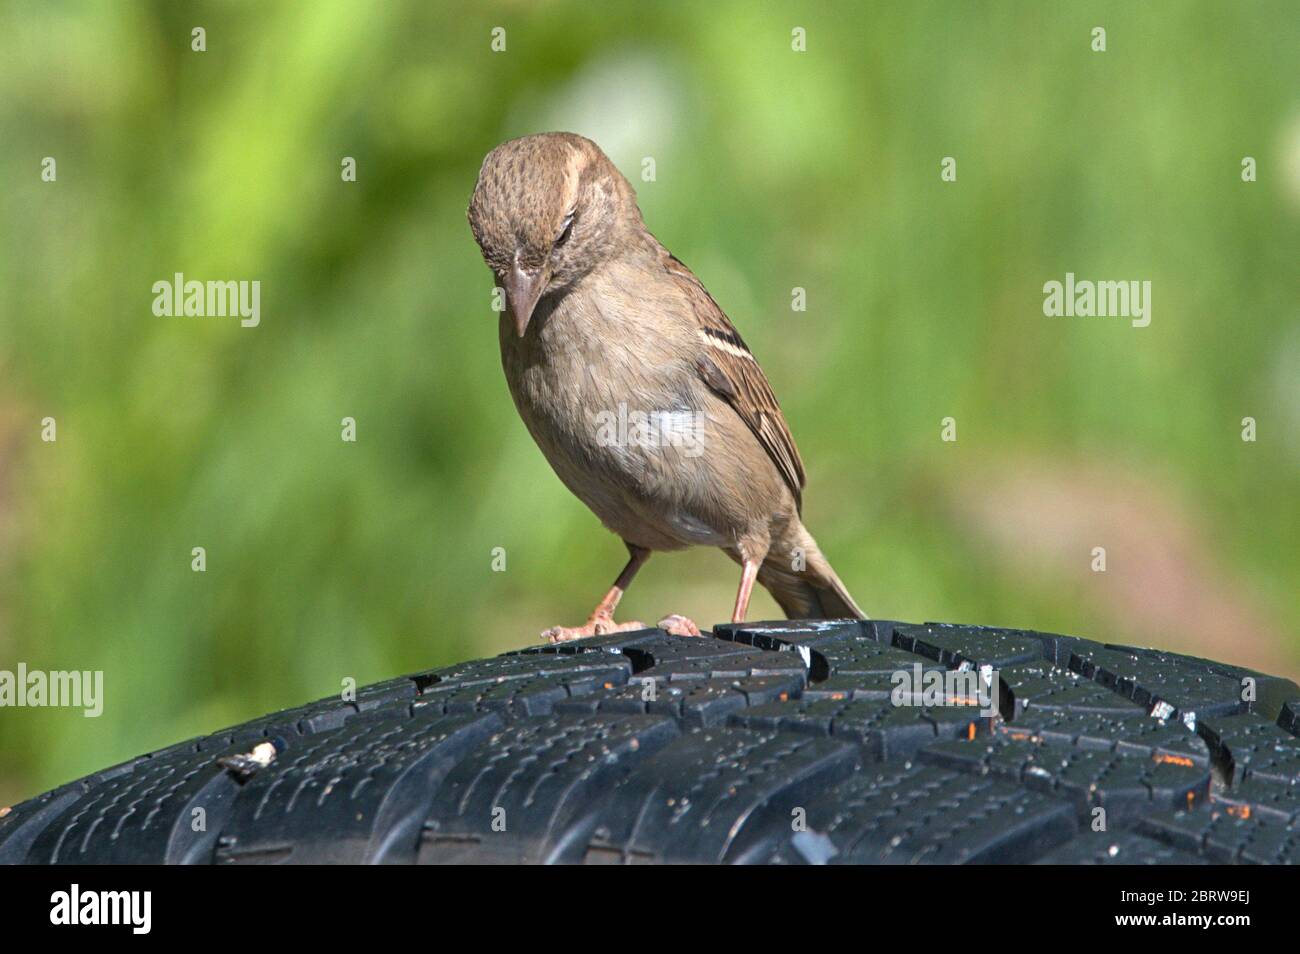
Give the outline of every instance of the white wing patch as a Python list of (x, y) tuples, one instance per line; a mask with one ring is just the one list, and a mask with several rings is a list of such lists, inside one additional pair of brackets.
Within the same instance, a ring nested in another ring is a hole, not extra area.
[(733, 356), (744, 358), (754, 362), (754, 357), (744, 348), (713, 336), (703, 329), (699, 329), (696, 334), (710, 346)]

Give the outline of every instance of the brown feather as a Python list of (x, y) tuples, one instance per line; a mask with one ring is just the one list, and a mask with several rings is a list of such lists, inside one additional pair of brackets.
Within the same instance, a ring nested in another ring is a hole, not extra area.
[(684, 287), (702, 334), (697, 368), (706, 384), (716, 393), (725, 398), (757, 438), (782, 475), (800, 510), (806, 477), (801, 458), (773, 391), (757, 361), (729, 319), (690, 269), (668, 251), (659, 246), (664, 267), (671, 277)]

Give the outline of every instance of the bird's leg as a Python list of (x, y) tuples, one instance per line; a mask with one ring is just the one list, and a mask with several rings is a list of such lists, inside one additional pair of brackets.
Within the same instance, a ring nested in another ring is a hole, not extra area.
[(738, 591), (732, 619), (732, 623), (739, 623), (744, 621), (750, 599), (761, 561), (747, 560), (743, 562), (742, 579)]
[(630, 559), (610, 589), (598, 604), (584, 625), (577, 627), (554, 626), (541, 633), (542, 638), (552, 643), (564, 642), (591, 636), (646, 628), (642, 622), (634, 621), (619, 624), (614, 622), (613, 614), (626, 590), (640, 568), (650, 556), (652, 551), (626, 543), (630, 554)]

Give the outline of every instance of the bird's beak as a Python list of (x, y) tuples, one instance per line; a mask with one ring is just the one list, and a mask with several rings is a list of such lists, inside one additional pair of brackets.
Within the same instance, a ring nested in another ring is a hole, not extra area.
[(548, 277), (544, 268), (529, 270), (516, 266), (504, 278), (509, 305), (513, 313), (518, 336), (522, 338), (525, 334), (532, 314), (544, 288)]

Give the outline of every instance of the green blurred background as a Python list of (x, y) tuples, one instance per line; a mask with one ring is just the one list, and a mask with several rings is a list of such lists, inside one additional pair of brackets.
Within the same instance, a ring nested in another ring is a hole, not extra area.
[[(700, 275), (763, 361), (809, 467), (804, 518), (862, 605), (874, 616), (1025, 626), (1213, 656), (1292, 676), (1300, 675), (1300, 348), (1296, 288), (1300, 153), (1295, 3), (717, 3), (124, 2), (4, 4), (0, 19), (0, 668), (104, 670), (105, 713), (11, 708), (0, 711), (0, 805), (155, 747), (361, 683), (528, 644), (545, 625), (580, 622), (623, 563), (624, 549), (558, 482), (518, 421), (500, 373), (490, 276), (466, 227), (465, 209), (482, 156), (504, 138), (558, 128), (596, 139), (634, 182), (650, 228)], [(706, 550), (653, 558), (624, 602), (630, 618), (684, 612), (707, 624), (728, 617), (738, 571), (721, 553)], [(190, 278), (262, 281), (261, 323), (153, 316), (151, 285), (180, 271)], [(1042, 285), (1070, 271), (1082, 278), (1152, 281), (1152, 321), (1044, 317)], [(1242, 182), (1241, 157), (1256, 157), (1260, 181)], [(958, 159), (958, 181), (940, 182), (942, 157)], [(342, 157), (357, 158), (358, 181), (340, 181)], [(58, 442), (40, 441), (43, 417), (57, 418)], [(340, 440), (342, 417), (356, 417), (358, 442)], [(192, 547), (207, 548), (207, 572), (191, 572)], [(207, 29), (207, 52), (190, 51), (192, 27)], [(1107, 52), (1091, 51), (1092, 27), (1107, 28)], [(44, 156), (57, 158), (57, 182), (40, 181)], [(1258, 442), (1240, 439), (1245, 416), (1258, 420)], [(793, 287), (807, 289), (807, 312), (791, 311)], [(506, 27), (506, 52), (489, 49), (494, 26)], [(1107, 548), (1107, 572), (1092, 572), (1094, 546)], [(939, 440), (946, 416), (957, 419), (957, 442)], [(793, 27), (807, 30), (807, 52), (791, 51)], [(506, 548), (507, 571), (492, 572), (492, 548)], [(645, 156), (656, 159), (656, 182), (640, 180)], [(754, 614), (779, 615), (764, 593)]]

